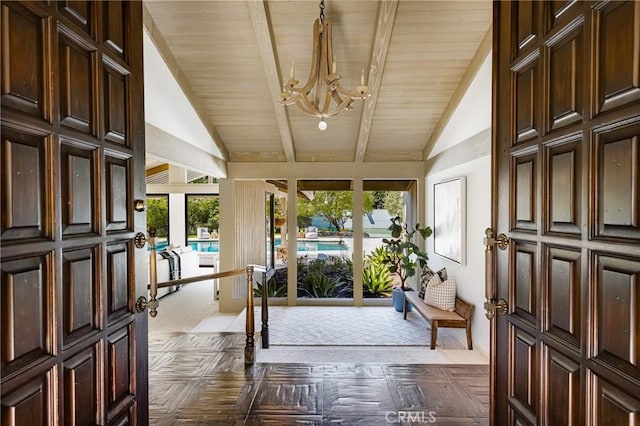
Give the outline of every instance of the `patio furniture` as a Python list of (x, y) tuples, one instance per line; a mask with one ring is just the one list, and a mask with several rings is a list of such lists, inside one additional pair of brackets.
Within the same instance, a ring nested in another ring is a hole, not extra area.
[(305, 237), (305, 238), (310, 239), (314, 239), (318, 238), (318, 232), (316, 227), (312, 226), (306, 228)]

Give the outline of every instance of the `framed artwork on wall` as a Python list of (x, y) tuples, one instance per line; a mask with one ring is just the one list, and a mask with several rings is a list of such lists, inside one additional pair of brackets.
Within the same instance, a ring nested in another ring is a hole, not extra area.
[(434, 184), (434, 198), (433, 202), (434, 210), (434, 253), (458, 263), (462, 265), (466, 264), (466, 243), (465, 239), (466, 233), (466, 177), (458, 177)]

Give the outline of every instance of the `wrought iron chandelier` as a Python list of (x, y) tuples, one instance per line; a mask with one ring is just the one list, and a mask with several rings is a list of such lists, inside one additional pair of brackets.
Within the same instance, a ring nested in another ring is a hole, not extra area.
[(370, 95), (368, 87), (365, 83), (365, 72), (363, 67), (361, 74), (360, 84), (355, 92), (344, 88), (339, 81), (341, 77), (336, 71), (337, 69), (332, 47), (331, 23), (324, 19), (324, 0), (320, 0), (320, 13), (319, 18), (315, 20), (313, 27), (313, 53), (311, 67), (308, 80), (304, 86), (296, 86), (300, 83), (295, 78), (295, 64), (292, 60), (289, 80), (284, 84), (280, 102), (285, 106), (295, 104), (306, 114), (320, 119), (318, 126), (321, 131), (326, 130), (327, 126), (325, 119), (335, 115), (344, 110), (351, 111), (353, 107), (353, 100), (363, 100)]

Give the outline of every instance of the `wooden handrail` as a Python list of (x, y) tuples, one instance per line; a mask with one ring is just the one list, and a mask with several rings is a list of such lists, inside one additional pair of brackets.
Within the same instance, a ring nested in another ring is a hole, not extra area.
[[(210, 274), (206, 274), (202, 275), (179, 279), (162, 282), (157, 284), (157, 288), (164, 288), (179, 285), (189, 284), (206, 280), (211, 279), (215, 279), (241, 275), (246, 272), (246, 268), (241, 268), (243, 269), (238, 269)], [(147, 287), (150, 288), (151, 284)]]
[[(157, 283), (156, 262), (155, 232), (150, 230), (150, 250), (150, 261), (153, 265), (150, 264), (150, 283), (148, 287), (154, 308), (152, 316), (155, 317), (155, 310), (158, 306), (158, 301), (156, 298), (157, 289), (169, 287), (177, 285), (182, 285), (209, 280), (236, 276), (246, 273), (247, 279), (247, 293), (245, 314), (246, 330), (245, 357), (245, 365), (253, 365), (255, 362), (255, 342), (254, 337), (255, 333), (254, 310), (254, 284), (253, 275), (255, 270), (266, 274), (264, 275), (269, 277), (269, 272), (264, 266), (256, 265), (248, 265), (244, 268), (210, 274), (207, 274)], [(263, 311), (263, 327), (264, 329), (266, 311)], [(263, 309), (266, 302), (264, 293), (263, 295)]]

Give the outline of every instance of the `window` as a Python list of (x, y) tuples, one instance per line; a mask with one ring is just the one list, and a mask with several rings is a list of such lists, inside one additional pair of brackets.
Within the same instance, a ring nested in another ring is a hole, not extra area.
[(147, 195), (147, 228), (155, 228), (156, 230), (157, 242), (165, 242), (168, 240), (169, 230), (169, 198), (168, 194), (159, 194), (157, 195)]

